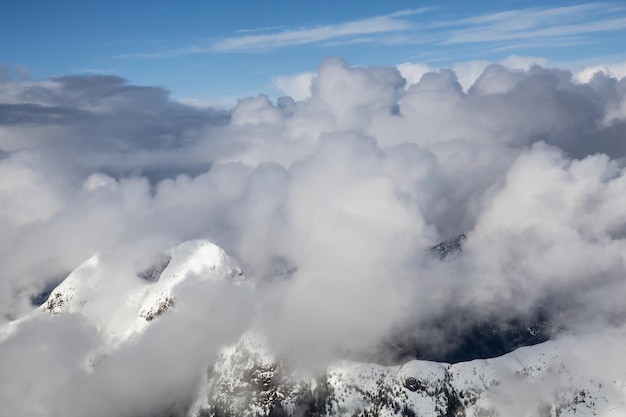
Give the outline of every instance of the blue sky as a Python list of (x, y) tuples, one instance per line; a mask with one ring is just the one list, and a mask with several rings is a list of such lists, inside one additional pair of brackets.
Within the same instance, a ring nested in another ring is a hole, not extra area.
[(34, 79), (77, 73), (103, 73), (120, 75), (137, 84), (166, 86), (178, 98), (194, 98), (212, 102), (261, 93), (279, 94), (273, 82), (274, 78), (315, 70), (322, 59), (329, 56), (343, 56), (352, 65), (395, 65), (406, 62), (420, 62), (436, 67), (474, 60), (499, 61), (511, 55), (546, 57), (552, 65), (571, 67), (626, 61), (626, 6), (618, 2), (594, 3), (563, 1), (544, 2), (521, 0), (503, 1), (447, 1), (433, 2), (392, 0), (384, 1), (236, 1), (111, 1), (105, 2), (4, 0), (0, 5), (0, 61), (18, 73), (20, 68), (26, 68)]

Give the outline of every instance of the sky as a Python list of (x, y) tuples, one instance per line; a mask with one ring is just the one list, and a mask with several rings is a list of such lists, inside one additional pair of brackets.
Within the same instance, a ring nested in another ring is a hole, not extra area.
[(424, 2), (401, 0), (386, 1), (300, 2), (273, 0), (260, 3), (255, 1), (223, 2), (188, 1), (183, 3), (143, 1), (82, 2), (78, 1), (34, 2), (7, 0), (0, 5), (0, 60), (18, 77), (27, 72), (34, 80), (67, 74), (96, 73), (118, 75), (136, 84), (165, 86), (178, 99), (210, 104), (232, 105), (239, 97), (265, 93), (275, 98), (285, 93), (278, 78), (314, 72), (323, 58), (340, 55), (353, 65), (396, 65), (408, 62), (425, 64), (431, 67), (451, 66), (455, 63), (482, 60), (498, 62), (512, 55), (547, 58), (551, 65), (579, 70), (587, 66), (626, 61), (623, 43), (626, 38), (626, 7), (618, 2), (601, 3), (564, 1), (541, 2), (532, 0), (467, 2), (461, 1)]
[[(564, 3), (545, 6), (530, 2), (433, 4), (394, 2), (289, 5), (265, 2), (265, 9), (228, 8), (207, 2), (185, 8), (166, 2), (32, 3), (3, 1), (0, 6), (0, 283), (0, 405), (11, 416), (100, 416), (153, 415), (164, 402), (188, 401), (219, 351), (252, 329), (267, 337), (272, 348), (300, 369), (318, 371), (339, 358), (386, 355), (390, 340), (426, 341), (434, 351), (452, 347), (458, 331), (485, 323), (506, 327), (512, 321), (546, 315), (551, 338), (594, 339), (597, 333), (626, 343), (626, 62), (623, 43), (625, 11), (619, 3)], [(102, 321), (113, 311), (139, 313), (136, 296), (128, 288), (151, 288), (139, 275), (180, 243), (204, 238), (222, 248), (246, 274), (246, 290), (223, 283), (206, 287), (192, 278), (174, 294), (175, 304), (143, 334), (111, 344), (100, 322), (82, 311), (51, 316), (32, 303), (76, 269), (106, 290), (84, 293)], [(576, 359), (567, 363), (583, 380), (600, 380), (603, 386), (625, 386), (622, 351), (598, 343), (581, 350), (581, 358), (597, 357), (620, 366), (600, 368)], [(432, 255), (431, 246), (464, 233), (463, 251), (442, 260)], [(220, 109), (200, 105), (220, 102)], [(99, 259), (97, 269), (85, 261)]]

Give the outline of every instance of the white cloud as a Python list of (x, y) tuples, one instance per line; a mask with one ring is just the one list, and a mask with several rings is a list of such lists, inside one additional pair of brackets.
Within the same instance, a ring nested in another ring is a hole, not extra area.
[[(406, 18), (413, 15), (426, 12), (433, 9), (433, 7), (426, 7), (418, 9), (401, 11), (385, 15), (334, 24), (320, 25), (313, 27), (286, 29), (276, 32), (271, 32), (272, 30), (284, 28), (284, 26), (237, 31), (238, 35), (221, 39), (207, 46), (195, 45), (163, 51), (147, 53), (128, 53), (119, 55), (118, 58), (170, 58), (185, 55), (191, 55), (215, 52), (244, 52), (257, 51), (261, 49), (272, 49), (298, 45), (322, 44), (333, 45), (365, 41), (366, 42), (375, 42), (378, 36), (407, 30), (412, 26)], [(364, 36), (376, 36), (373, 38), (364, 38)]]
[(305, 72), (292, 76), (283, 76), (274, 78), (273, 82), (276, 87), (281, 91), (292, 98), (297, 101), (303, 100), (311, 96), (311, 85), (315, 74), (309, 72)]
[(424, 74), (436, 70), (425, 64), (421, 63), (408, 63), (399, 64), (397, 67), (399, 71), (402, 76), (407, 82), (407, 88), (411, 85), (417, 84), (420, 80)]
[(466, 62), (461, 62), (455, 63), (452, 67), (456, 74), (459, 82), (465, 91), (469, 89), (484, 71), (486, 67), (492, 63), (488, 61), (468, 61)]
[(217, 41), (212, 45), (212, 49), (219, 52), (238, 51), (242, 50), (247, 51), (258, 49), (278, 48), (288, 46), (310, 44), (331, 41), (348, 40), (352, 37), (365, 35), (389, 33), (406, 30), (411, 27), (410, 23), (402, 18), (419, 13), (425, 12), (432, 9), (430, 6), (425, 8), (398, 12), (392, 14), (352, 21), (331, 25), (323, 25), (318, 27), (286, 30), (280, 32), (265, 34), (260, 34), (232, 37)]
[(587, 4), (561, 7), (542, 7), (507, 11), (448, 22), (453, 27), (444, 43), (448, 44), (505, 41), (539, 38), (553, 38), (592, 33), (620, 30), (626, 28), (626, 18), (620, 17), (614, 17), (614, 12), (620, 13), (624, 11), (619, 7), (604, 3)]
[(602, 73), (608, 76), (613, 77), (619, 79), (626, 77), (626, 62), (622, 62), (618, 63), (608, 64), (602, 65), (598, 65), (587, 67), (579, 71), (575, 74), (575, 78), (582, 83), (588, 83), (593, 77), (597, 73)]
[(534, 65), (546, 67), (548, 65), (548, 61), (546, 58), (529, 56), (511, 55), (510, 56), (499, 62), (507, 68), (516, 69), (520, 69), (526, 71), (530, 69)]
[(620, 4), (610, 3), (585, 3), (569, 6), (520, 8), (485, 14), (476, 13), (458, 17), (451, 17), (443, 13), (433, 14), (428, 20), (420, 18), (422, 14), (439, 9), (439, 7), (426, 7), (367, 18), (330, 24), (322, 22), (314, 26), (292, 28), (287, 25), (241, 31), (232, 36), (225, 36), (217, 40), (199, 39), (192, 44), (163, 51), (120, 54), (118, 58), (170, 58), (188, 55), (215, 53), (250, 53), (262, 50), (273, 50), (294, 46), (336, 47), (359, 43), (386, 45), (390, 47), (401, 47), (405, 45), (419, 45), (420, 52), (443, 54), (448, 62), (459, 53), (459, 46), (468, 51), (473, 49), (482, 54), (486, 49), (493, 53), (534, 48), (560, 48), (565, 46), (592, 45), (601, 42), (600, 37), (614, 33), (616, 37), (626, 29), (626, 10)]
[[(121, 290), (125, 279), (134, 279), (134, 268), (175, 242), (205, 236), (237, 258), (257, 287), (247, 294), (221, 288), (212, 292), (190, 287), (186, 304), (145, 335), (112, 354), (100, 374), (86, 375), (79, 366), (87, 351), (103, 344), (96, 332), (77, 317), (32, 321), (0, 346), (0, 387), (15, 387), (16, 378), (23, 391), (11, 391), (12, 415), (38, 414), (26, 406), (42, 403), (71, 415), (108, 415), (105, 408), (90, 411), (89, 404), (111, 403), (131, 412), (151, 414), (150, 407), (182, 399), (204, 372), (218, 344), (230, 340), (254, 322), (293, 363), (314, 367), (341, 356), (370, 352), (394, 335), (426, 339), (443, 351), (457, 329), (434, 325), (448, 322), (451, 312), (463, 311), (462, 323), (501, 322), (545, 308), (555, 329), (574, 333), (585, 327), (607, 330), (623, 319), (626, 185), (624, 132), (626, 116), (618, 111), (626, 100), (623, 82), (604, 76), (583, 84), (573, 81), (570, 72), (533, 66), (537, 58), (512, 57), (499, 66), (476, 61), (451, 70), (408, 64), (398, 67), (351, 67), (341, 59), (324, 60), (316, 75), (284, 80), (286, 86), (304, 94), (304, 80), (312, 81), (308, 99), (271, 101), (265, 96), (242, 99), (228, 112), (190, 106), (170, 99), (164, 89), (134, 87), (118, 77), (72, 76), (39, 83), (14, 82), (6, 86), (0, 128), (11, 132), (12, 140), (0, 142), (0, 270), (0, 312), (5, 322), (31, 311), (30, 299), (50, 282), (98, 252), (109, 261), (111, 293)], [(442, 262), (428, 252), (430, 245), (464, 232), (468, 236), (463, 252)], [(275, 274), (276, 259), (289, 266), (289, 277)], [(43, 337), (49, 341), (45, 353), (36, 349)]]
[[(457, 62), (452, 65), (452, 68), (456, 73), (458, 81), (466, 92), (483, 73), (488, 66), (495, 63), (484, 60), (480, 61), (471, 61)], [(423, 63), (412, 63), (408, 62), (398, 65), (397, 67), (401, 74), (407, 81), (407, 87), (418, 83), (423, 75), (429, 72), (437, 71), (440, 69)], [(546, 66), (548, 62), (545, 58), (515, 55), (511, 55), (497, 63), (511, 69), (528, 71), (533, 65)], [(492, 89), (495, 86), (491, 85)]]

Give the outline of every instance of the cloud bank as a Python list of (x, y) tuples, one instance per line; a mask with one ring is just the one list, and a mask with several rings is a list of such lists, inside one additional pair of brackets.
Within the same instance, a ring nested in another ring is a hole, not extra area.
[[(462, 310), (468, 321), (528, 314), (540, 307), (548, 309), (555, 331), (570, 333), (623, 327), (626, 261), (626, 171), (626, 82), (601, 73), (580, 84), (568, 71), (538, 67), (516, 69), (489, 64), (465, 90), (452, 70), (425, 71), (418, 80), (407, 81), (396, 68), (353, 67), (337, 57), (324, 61), (311, 81), (311, 97), (298, 101), (286, 96), (273, 102), (264, 96), (241, 99), (229, 113), (175, 103), (162, 88), (134, 86), (115, 76), (66, 76), (39, 82), (5, 79), (0, 85), (0, 317), (6, 324), (31, 312), (32, 298), (94, 254), (101, 253), (110, 269), (112, 292), (172, 244), (194, 238), (209, 238), (237, 259), (255, 287), (242, 293), (219, 287), (208, 293), (189, 292), (181, 314), (167, 316), (127, 348), (114, 353), (96, 376), (79, 366), (87, 352), (102, 343), (95, 329), (74, 315), (34, 320), (0, 345), (0, 398), (12, 415), (42, 415), (36, 403), (66, 415), (110, 415), (111, 400), (121, 407), (114, 414), (147, 415), (165, 405), (174, 407), (194, 387), (215, 351), (252, 324), (267, 334), (274, 347), (303, 368), (314, 369), (342, 356), (374, 349), (398, 331), (429, 340), (443, 348), (452, 343), (446, 331), (429, 327), (434, 320)], [(467, 237), (463, 252), (442, 261), (431, 256), (428, 247), (463, 232)]]

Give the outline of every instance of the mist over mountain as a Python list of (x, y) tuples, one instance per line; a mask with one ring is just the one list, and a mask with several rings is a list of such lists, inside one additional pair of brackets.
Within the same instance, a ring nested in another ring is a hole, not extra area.
[[(626, 171), (626, 81), (600, 72), (583, 83), (566, 70), (536, 66), (521, 70), (490, 64), (470, 86), (461, 86), (454, 71), (441, 69), (409, 81), (394, 67), (353, 67), (337, 57), (321, 62), (306, 99), (247, 97), (229, 111), (194, 107), (172, 100), (164, 88), (135, 86), (116, 76), (70, 75), (39, 81), (3, 79), (0, 83), (0, 397), (3, 414), (14, 416), (65, 416), (238, 415), (395, 415), (454, 415), (479, 415), (486, 411), (511, 416), (539, 413), (587, 413), (621, 415), (626, 396), (621, 347), (626, 340)], [(466, 364), (467, 359), (503, 357)]]

